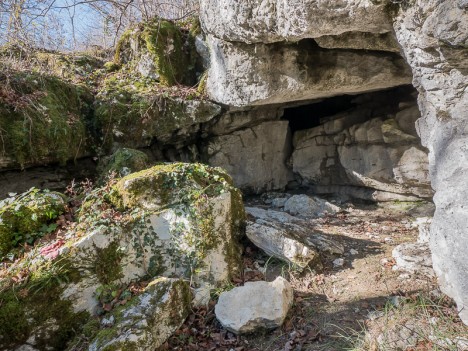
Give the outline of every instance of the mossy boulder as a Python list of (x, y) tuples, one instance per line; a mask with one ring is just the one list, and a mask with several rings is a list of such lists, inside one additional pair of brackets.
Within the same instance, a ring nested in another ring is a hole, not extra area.
[(119, 350), (153, 350), (159, 347), (179, 328), (190, 313), (192, 297), (189, 283), (183, 280), (163, 278), (158, 278), (150, 283), (145, 289), (143, 293), (105, 318), (106, 325), (100, 327), (96, 336), (87, 349), (104, 351)]
[(91, 124), (91, 109), (93, 102), (93, 97), (87, 88), (68, 83), (56, 77), (40, 75), (32, 72), (11, 72), (7, 75), (0, 74), (0, 132), (2, 143), (0, 143), (0, 167), (19, 167), (57, 162), (64, 163), (90, 153), (90, 133), (88, 128)]
[[(179, 277), (191, 280), (197, 290), (196, 297), (202, 300), (209, 296), (209, 289), (225, 281), (238, 273), (240, 268), (240, 250), (239, 239), (244, 234), (245, 216), (241, 193), (232, 186), (232, 180), (224, 171), (199, 164), (172, 163), (159, 165), (122, 178), (105, 197), (121, 212), (125, 222), (113, 223), (103, 219), (102, 214), (90, 215), (102, 206), (100, 200), (88, 200), (87, 210), (82, 213), (83, 229), (80, 240), (72, 245), (77, 251), (75, 262), (86, 267), (87, 280), (68, 287), (65, 293), (69, 299), (76, 300), (76, 307), (92, 311), (95, 306), (91, 304), (93, 291), (89, 290), (91, 284), (113, 284), (163, 276)], [(104, 272), (96, 267), (109, 267), (108, 271)], [(89, 221), (90, 216), (96, 216), (96, 221)], [(106, 259), (112, 260), (110, 264), (103, 263)], [(116, 267), (120, 267), (116, 275)]]
[(33, 244), (35, 240), (51, 230), (49, 224), (53, 223), (58, 216), (64, 212), (66, 204), (64, 200), (64, 196), (58, 193), (32, 188), (28, 192), (18, 195), (14, 194), (10, 197), (4, 200), (0, 201), (0, 257), (6, 255), (12, 249), (24, 243)]
[(149, 163), (149, 158), (144, 152), (137, 150), (126, 148), (120, 148), (110, 156), (103, 158), (99, 165), (98, 169), (100, 173), (104, 176), (114, 171), (118, 176), (124, 176), (129, 174), (133, 172), (137, 172), (142, 170), (148, 167)]
[(122, 35), (117, 45), (116, 49), (114, 62), (118, 64), (130, 64), (145, 77), (150, 77), (158, 80), (164, 86), (185, 85), (193, 86), (196, 82), (196, 69), (198, 58), (194, 44), (194, 38), (189, 31), (183, 29), (174, 22), (158, 18), (140, 24), (136, 27), (128, 30)]

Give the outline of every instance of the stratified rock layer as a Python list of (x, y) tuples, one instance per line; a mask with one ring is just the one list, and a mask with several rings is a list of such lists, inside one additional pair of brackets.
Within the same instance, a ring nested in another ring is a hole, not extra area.
[(211, 54), (211, 66), (208, 74), (207, 91), (210, 97), (217, 102), (233, 106), (260, 105), (319, 98), (345, 94), (351, 94), (388, 88), (411, 83), (411, 76), (408, 66), (398, 54), (369, 51), (343, 50), (330, 50), (319, 48), (313, 40), (306, 40), (296, 43), (253, 44), (233, 43), (221, 40), (214, 37), (208, 37)]
[(385, 4), (370, 0), (340, 0), (336, 1), (296, 0), (285, 1), (275, 0), (259, 1), (261, 0), (241, 1), (217, 0), (201, 0), (201, 20), (203, 28), (207, 33), (227, 41), (251, 43), (268, 43), (282, 41), (296, 41), (306, 38), (314, 38), (326, 35), (339, 35), (346, 32), (358, 32), (383, 33), (392, 31), (390, 16), (385, 9)]

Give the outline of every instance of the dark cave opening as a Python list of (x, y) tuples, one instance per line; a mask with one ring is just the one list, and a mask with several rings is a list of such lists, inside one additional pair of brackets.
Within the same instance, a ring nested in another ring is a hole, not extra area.
[(342, 95), (311, 102), (284, 108), (284, 113), (282, 118), (289, 121), (289, 126), (292, 132), (313, 128), (323, 124), (328, 118), (350, 110), (365, 106), (368, 114), (368, 119), (378, 116), (396, 112), (402, 102), (406, 102), (415, 101), (416, 91), (413, 86), (402, 86), (400, 87), (354, 95)]
[(289, 121), (289, 125), (292, 132), (316, 127), (321, 124), (321, 119), (325, 117), (334, 115), (340, 112), (351, 108), (356, 105), (352, 102), (355, 96), (347, 95), (343, 95), (322, 100), (322, 101), (310, 104), (287, 108), (285, 108), (283, 118)]

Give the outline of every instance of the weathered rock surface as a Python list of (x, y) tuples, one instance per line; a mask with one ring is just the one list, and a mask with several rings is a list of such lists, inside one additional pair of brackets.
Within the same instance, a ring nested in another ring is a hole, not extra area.
[(468, 114), (468, 92), (466, 85), (468, 70), (467, 48), (468, 42), (468, 11), (457, 1), (416, 0), (411, 6), (401, 9), (394, 23), (397, 38), (413, 71), (413, 84), (419, 92), (419, 104), (423, 117), (418, 121), (417, 126), (422, 142), (429, 150), (430, 174), (432, 185), (436, 192), (434, 199), (436, 210), (431, 228), (431, 247), (434, 269), (444, 292), (457, 301), (461, 319), (468, 325), (468, 264), (465, 258), (468, 245), (468, 214), (466, 210), (468, 195), (468, 188), (466, 184), (466, 175), (468, 171), (467, 149), (468, 143), (466, 136), (468, 126), (465, 119)]
[(403, 271), (411, 273), (424, 275), (430, 277), (434, 277), (434, 271), (432, 267), (431, 251), (428, 243), (405, 243), (399, 245), (392, 250), (392, 255), (396, 263), (393, 270)]
[(206, 148), (207, 160), (210, 165), (224, 168), (233, 178), (236, 186), (250, 193), (258, 193), (269, 190), (284, 189), (288, 182), (293, 179), (291, 171), (285, 166), (291, 152), (291, 137), (287, 121), (267, 121), (256, 126), (209, 139)]
[(247, 237), (258, 247), (264, 251), (269, 255), (293, 264), (300, 268), (304, 268), (313, 263), (318, 259), (320, 254), (324, 254), (331, 255), (344, 253), (344, 247), (337, 241), (320, 234), (318, 230), (314, 230), (313, 224), (305, 222), (298, 218), (283, 212), (252, 207), (247, 207), (246, 210), (248, 217), (246, 232)]
[(233, 106), (260, 105), (319, 98), (343, 94), (353, 94), (392, 87), (410, 83), (412, 78), (409, 69), (404, 61), (399, 55), (392, 53), (320, 49), (315, 42), (308, 40), (297, 43), (254, 44), (232, 43), (211, 37), (207, 37), (211, 53), (211, 63), (207, 83), (207, 92), (214, 101)]
[(138, 148), (150, 146), (156, 140), (162, 143), (174, 142), (176, 138), (180, 144), (184, 139), (189, 139), (200, 130), (200, 124), (209, 121), (221, 113), (221, 106), (206, 100), (187, 100), (179, 98), (170, 98), (155, 94), (140, 94), (136, 92), (130, 94), (125, 91), (104, 90), (98, 97), (96, 112), (96, 120), (103, 125), (104, 141), (106, 146), (111, 147), (116, 144), (122, 147), (133, 148)]
[(398, 53), (401, 51), (393, 33), (377, 33), (379, 34), (364, 32), (346, 32), (340, 35), (328, 35), (319, 37), (314, 39), (320, 47), (328, 49), (346, 49), (365, 50), (386, 51)]
[(129, 306), (124, 306), (105, 318), (111, 324), (103, 327), (88, 347), (88, 351), (109, 350), (152, 350), (161, 346), (184, 321), (190, 312), (192, 297), (188, 281), (164, 278), (159, 278), (149, 284), (141, 294), (133, 300)]
[(261, 42), (266, 43), (281, 41), (296, 41), (306, 38), (314, 38), (326, 35), (339, 35), (346, 32), (359, 32), (384, 33), (392, 30), (390, 17), (385, 9), (385, 4), (378, 4), (370, 0), (323, 1), (309, 0), (304, 1), (294, 0), (286, 2), (277, 0), (238, 2), (234, 2), (226, 0), (202, 0), (201, 5), (201, 11), (200, 15), (203, 29), (209, 34), (227, 41), (251, 43)]
[(323, 216), (327, 214), (334, 214), (340, 211), (339, 207), (325, 200), (315, 196), (308, 196), (304, 194), (299, 195), (295, 195), (291, 197), (285, 202), (284, 206), (284, 210), (289, 213), (293, 215), (297, 215), (303, 217), (309, 217), (314, 218)]
[(251, 333), (263, 329), (273, 329), (281, 326), (293, 302), (293, 290), (289, 283), (283, 277), (279, 277), (274, 281), (269, 283), (264, 281), (248, 282), (243, 286), (235, 288), (220, 295), (219, 300), (215, 308), (216, 317), (225, 328), (237, 334)]
[[(300, 175), (305, 184), (313, 184), (317, 187), (322, 187), (322, 193), (325, 187), (330, 187), (330, 192), (334, 192), (334, 186), (359, 186), (395, 195), (388, 196), (388, 200), (395, 200), (397, 195), (414, 196), (425, 198), (432, 198), (432, 191), (429, 180), (428, 159), (426, 151), (420, 144), (414, 125), (420, 114), (416, 106), (406, 102), (392, 111), (391, 103), (387, 103), (388, 111), (382, 107), (383, 99), (392, 98), (392, 94), (387, 95), (383, 94), (373, 94), (373, 100), (367, 101), (362, 97), (357, 99), (363, 100), (357, 107), (333, 116), (327, 117), (319, 127), (299, 131), (294, 134), (294, 151), (292, 157), (293, 171)], [(374, 194), (381, 200), (386, 200), (381, 196)]]

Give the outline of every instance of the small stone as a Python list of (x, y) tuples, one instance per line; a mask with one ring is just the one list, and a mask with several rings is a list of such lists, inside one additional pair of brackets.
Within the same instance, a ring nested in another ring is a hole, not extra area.
[(351, 249), (349, 253), (352, 255), (356, 255), (360, 253), (356, 250), (354, 249)]
[(295, 195), (290, 198), (285, 202), (284, 206), (284, 210), (288, 212), (293, 215), (297, 215), (305, 217), (321, 217), (328, 213), (328, 214), (332, 214), (336, 213), (340, 211), (339, 207), (323, 199), (316, 197), (311, 197), (304, 194), (299, 195)]
[(393, 306), (398, 307), (399, 307), (404, 300), (405, 299), (400, 296), (391, 296), (389, 299), (390, 302)]
[(110, 327), (114, 325), (115, 320), (114, 316), (110, 316), (109, 318), (103, 318), (101, 321), (101, 325), (104, 327)]
[(411, 276), (409, 275), (411, 274), (405, 273), (401, 274), (400, 274), (398, 278), (400, 280), (406, 280), (410, 279)]
[(339, 259), (335, 259), (333, 262), (334, 267), (342, 267), (344, 264), (344, 259), (342, 258), (337, 258)]
[(275, 281), (271, 282), (260, 281), (254, 282), (248, 282), (243, 286), (235, 288), (227, 292), (222, 293), (215, 308), (215, 313), (217, 318), (226, 329), (236, 334), (250, 333), (264, 329), (273, 329), (282, 325), (287, 314), (293, 303), (293, 291), (291, 285), (283, 277), (278, 277)]
[(386, 314), (382, 311), (372, 311), (368, 313), (367, 317), (371, 320), (375, 320), (384, 316)]

